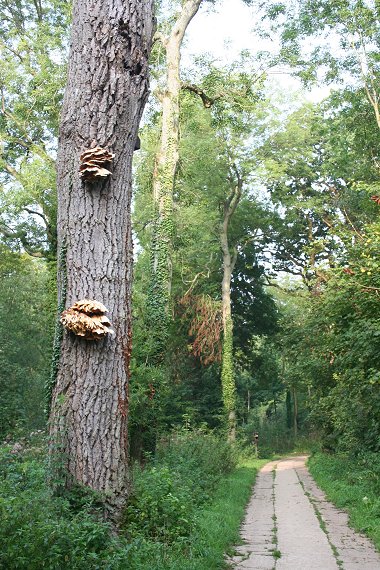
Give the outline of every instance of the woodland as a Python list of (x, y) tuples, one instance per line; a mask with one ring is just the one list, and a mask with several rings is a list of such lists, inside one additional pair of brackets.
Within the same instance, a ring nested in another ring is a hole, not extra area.
[[(256, 471), (265, 459), (301, 450), (312, 454), (311, 470), (336, 503), (350, 510), (353, 524), (380, 545), (380, 23), (380, 3), (376, 0), (304, 0), (277, 2), (245, 1), (257, 20), (251, 44), (231, 63), (204, 54), (182, 64), (187, 29), (206, 8), (211, 27), (218, 0), (106, 1), (0, 0), (0, 521), (0, 569), (72, 568), (214, 570), (224, 568), (224, 554), (234, 543)], [(278, 76), (297, 78), (296, 87), (286, 88)], [(327, 97), (309, 96), (324, 86)]]

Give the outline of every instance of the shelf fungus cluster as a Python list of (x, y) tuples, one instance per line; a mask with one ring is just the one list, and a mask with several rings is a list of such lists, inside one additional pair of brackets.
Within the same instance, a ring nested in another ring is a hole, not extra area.
[(112, 330), (110, 321), (106, 315), (107, 309), (103, 304), (97, 301), (85, 299), (77, 302), (68, 309), (62, 312), (60, 320), (64, 327), (76, 335), (88, 340), (100, 340), (108, 335), (113, 335), (116, 333)]
[(108, 167), (112, 161), (115, 155), (110, 152), (106, 149), (98, 146), (84, 151), (80, 156), (80, 177), (86, 182), (91, 182), (108, 177), (111, 173), (106, 166)]

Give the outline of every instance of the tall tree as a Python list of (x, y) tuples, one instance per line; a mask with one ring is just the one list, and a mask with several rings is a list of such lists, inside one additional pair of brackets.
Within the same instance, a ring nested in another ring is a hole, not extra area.
[[(246, 61), (243, 53), (242, 62), (243, 70), (224, 70), (225, 83), (222, 97), (215, 96), (212, 109), (212, 121), (218, 137), (223, 141), (220, 151), (224, 159), (225, 173), (225, 180), (218, 190), (220, 219), (219, 230), (219, 240), (222, 257), (222, 275), (221, 290), (223, 325), (223, 342), (221, 380), (224, 407), (227, 415), (228, 437), (231, 441), (236, 439), (236, 388), (233, 337), (233, 320), (231, 296), (231, 287), (234, 268), (239, 254), (248, 242), (260, 242), (259, 231), (265, 216), (261, 216), (263, 209), (253, 190), (255, 170), (258, 168), (260, 160), (257, 155), (257, 149), (265, 134), (266, 126), (264, 117), (268, 118), (267, 104), (261, 94), (263, 76), (256, 73), (251, 61)], [(250, 72), (244, 70), (244, 63), (251, 65)], [(240, 212), (242, 217), (236, 225), (236, 218)]]
[(165, 50), (166, 58), (165, 72), (166, 76), (161, 96), (162, 115), (159, 147), (156, 156), (153, 178), (153, 198), (155, 210), (155, 216), (152, 240), (151, 263), (151, 275), (149, 305), (152, 328), (152, 356), (153, 362), (158, 362), (162, 360), (168, 336), (169, 303), (171, 290), (172, 272), (172, 263), (171, 254), (173, 235), (173, 197), (175, 177), (179, 158), (179, 125), (181, 84), (180, 75), (180, 56), (181, 48), (186, 31), (191, 21), (198, 11), (202, 0), (185, 0), (168, 35), (159, 34), (159, 38)]
[[(251, 192), (249, 174), (257, 165), (252, 139), (257, 137), (255, 145), (262, 135), (267, 114), (266, 103), (260, 104), (259, 86), (252, 87), (252, 75), (238, 71), (238, 63), (228, 69), (212, 68), (203, 82), (198, 84), (196, 95), (207, 93), (210, 101), (214, 100), (211, 110), (200, 105), (192, 90), (187, 88), (181, 99), (181, 120), (180, 161), (176, 179), (174, 220), (172, 297), (175, 317), (179, 312), (183, 318), (184, 308), (189, 321), (185, 326), (184, 343), (189, 329), (191, 340), (190, 353), (207, 365), (220, 361), (223, 321), (232, 330), (230, 291), (234, 257), (248, 243), (260, 242), (262, 235), (255, 233), (265, 221), (262, 212), (262, 205), (257, 203)], [(146, 400), (146, 410), (160, 403), (171, 378), (175, 378), (173, 393), (177, 396), (179, 391), (178, 382), (190, 383), (190, 374), (183, 375), (184, 367), (182, 359), (180, 372), (173, 361), (174, 345), (184, 325), (176, 321), (175, 326), (168, 330), (169, 337), (166, 346), (168, 369), (163, 373), (156, 367), (146, 366), (146, 356), (141, 354), (137, 381), (135, 376), (135, 387), (141, 387), (137, 395), (143, 403), (142, 395)], [(152, 161), (147, 151), (150, 147), (152, 155), (157, 126), (152, 126), (144, 139), (144, 153), (138, 173), (138, 188), (136, 214), (136, 225), (140, 243), (145, 250), (149, 251), (150, 226), (145, 221), (152, 215), (149, 210), (151, 183), (146, 176), (146, 168)], [(226, 333), (225, 369), (226, 388), (224, 392), (225, 413), (219, 415), (225, 428), (231, 411), (232, 434), (235, 424), (235, 396), (232, 337)], [(147, 255), (140, 252), (137, 268), (140, 282), (138, 303), (143, 304), (147, 289), (146, 280)], [(146, 319), (150, 319), (150, 311), (142, 309), (136, 316), (137, 326), (149, 350), (151, 339)], [(217, 406), (223, 404), (219, 365), (214, 365), (212, 372), (217, 390)], [(223, 297), (226, 318), (222, 319), (222, 276), (224, 272)], [(235, 205), (232, 212), (228, 205), (229, 201)], [(153, 397), (150, 384), (156, 389)], [(162, 376), (166, 384), (160, 385)], [(137, 421), (143, 416), (140, 411)]]
[(231, 219), (235, 212), (241, 199), (243, 186), (243, 180), (239, 172), (236, 167), (236, 181), (232, 180), (232, 188), (230, 193), (223, 202), (223, 216), (220, 227), (220, 242), (222, 253), (222, 265), (223, 269), (222, 288), (223, 341), (223, 349), (221, 378), (223, 394), (223, 400), (228, 416), (228, 425), (229, 439), (233, 441), (236, 439), (236, 387), (234, 375), (233, 344), (233, 328), (231, 294), (231, 284), (232, 276), (237, 257), (237, 248), (235, 247), (232, 254), (229, 239), (229, 227)]
[[(129, 365), (131, 348), (131, 310), (130, 303), (132, 252), (130, 213), (131, 193), (131, 166), (139, 122), (148, 92), (148, 62), (154, 25), (152, 1), (122, 0), (95, 2), (85, 1), (74, 3), (72, 33), (68, 77), (61, 120), (58, 159), (58, 235), (59, 255), (58, 288), (60, 311), (84, 299), (91, 301), (77, 305), (80, 309), (66, 312), (63, 321), (73, 332), (57, 330), (52, 380), (51, 430), (53, 454), (60, 450), (58, 460), (63, 468), (66, 485), (70, 486), (76, 482), (106, 494), (105, 501), (112, 515), (116, 517), (125, 500), (127, 488), (127, 428)], [(116, 336), (107, 333), (106, 307)]]

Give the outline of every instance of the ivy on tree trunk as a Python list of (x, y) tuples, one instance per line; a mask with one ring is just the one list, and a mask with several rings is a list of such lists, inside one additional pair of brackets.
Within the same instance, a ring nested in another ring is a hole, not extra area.
[(151, 359), (153, 363), (159, 363), (163, 358), (169, 335), (169, 311), (172, 275), (171, 251), (174, 227), (173, 216), (173, 194), (175, 177), (179, 156), (179, 119), (180, 107), (179, 100), (181, 88), (180, 73), (180, 50), (188, 25), (197, 12), (202, 0), (185, 0), (182, 9), (167, 38), (160, 37), (166, 52), (166, 82), (164, 91), (162, 95), (162, 117), (160, 143), (156, 158), (153, 179), (153, 197), (155, 209), (155, 217), (152, 240), (150, 289), (148, 302), (151, 327)]
[(223, 324), (223, 341), (222, 364), (221, 378), (223, 403), (225, 412), (227, 417), (228, 433), (228, 439), (233, 442), (236, 438), (236, 387), (234, 369), (233, 342), (233, 326), (231, 302), (231, 280), (237, 257), (237, 252), (236, 248), (231, 255), (228, 232), (231, 219), (241, 199), (243, 181), (235, 165), (232, 166), (236, 177), (236, 183), (224, 203), (223, 212), (223, 218), (220, 230), (220, 241), (223, 259), (222, 300)]

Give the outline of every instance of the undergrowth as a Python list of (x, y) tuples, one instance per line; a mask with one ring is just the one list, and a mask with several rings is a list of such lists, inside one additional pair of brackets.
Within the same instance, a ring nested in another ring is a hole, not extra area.
[(133, 490), (126, 510), (120, 536), (115, 536), (106, 522), (102, 520), (97, 497), (91, 498), (91, 494), (79, 505), (69, 497), (54, 497), (46, 483), (48, 471), (44, 446), (40, 442), (25, 443), (23, 451), (4, 444), (0, 449), (0, 568), (38, 570), (42, 568), (54, 570), (68, 569), (137, 570), (210, 570), (223, 568), (225, 549), (238, 539), (238, 530), (259, 461), (245, 462), (245, 466), (236, 467), (237, 454), (229, 445), (214, 435), (195, 432), (176, 433), (161, 443), (155, 458), (151, 458), (143, 468), (133, 468)]
[(311, 473), (320, 487), (325, 491), (328, 498), (337, 506), (346, 510), (350, 518), (350, 523), (355, 529), (368, 535), (374, 542), (376, 546), (380, 551), (380, 456), (375, 453), (365, 452), (355, 457), (345, 455), (334, 455), (319, 453), (310, 458), (308, 465)]

